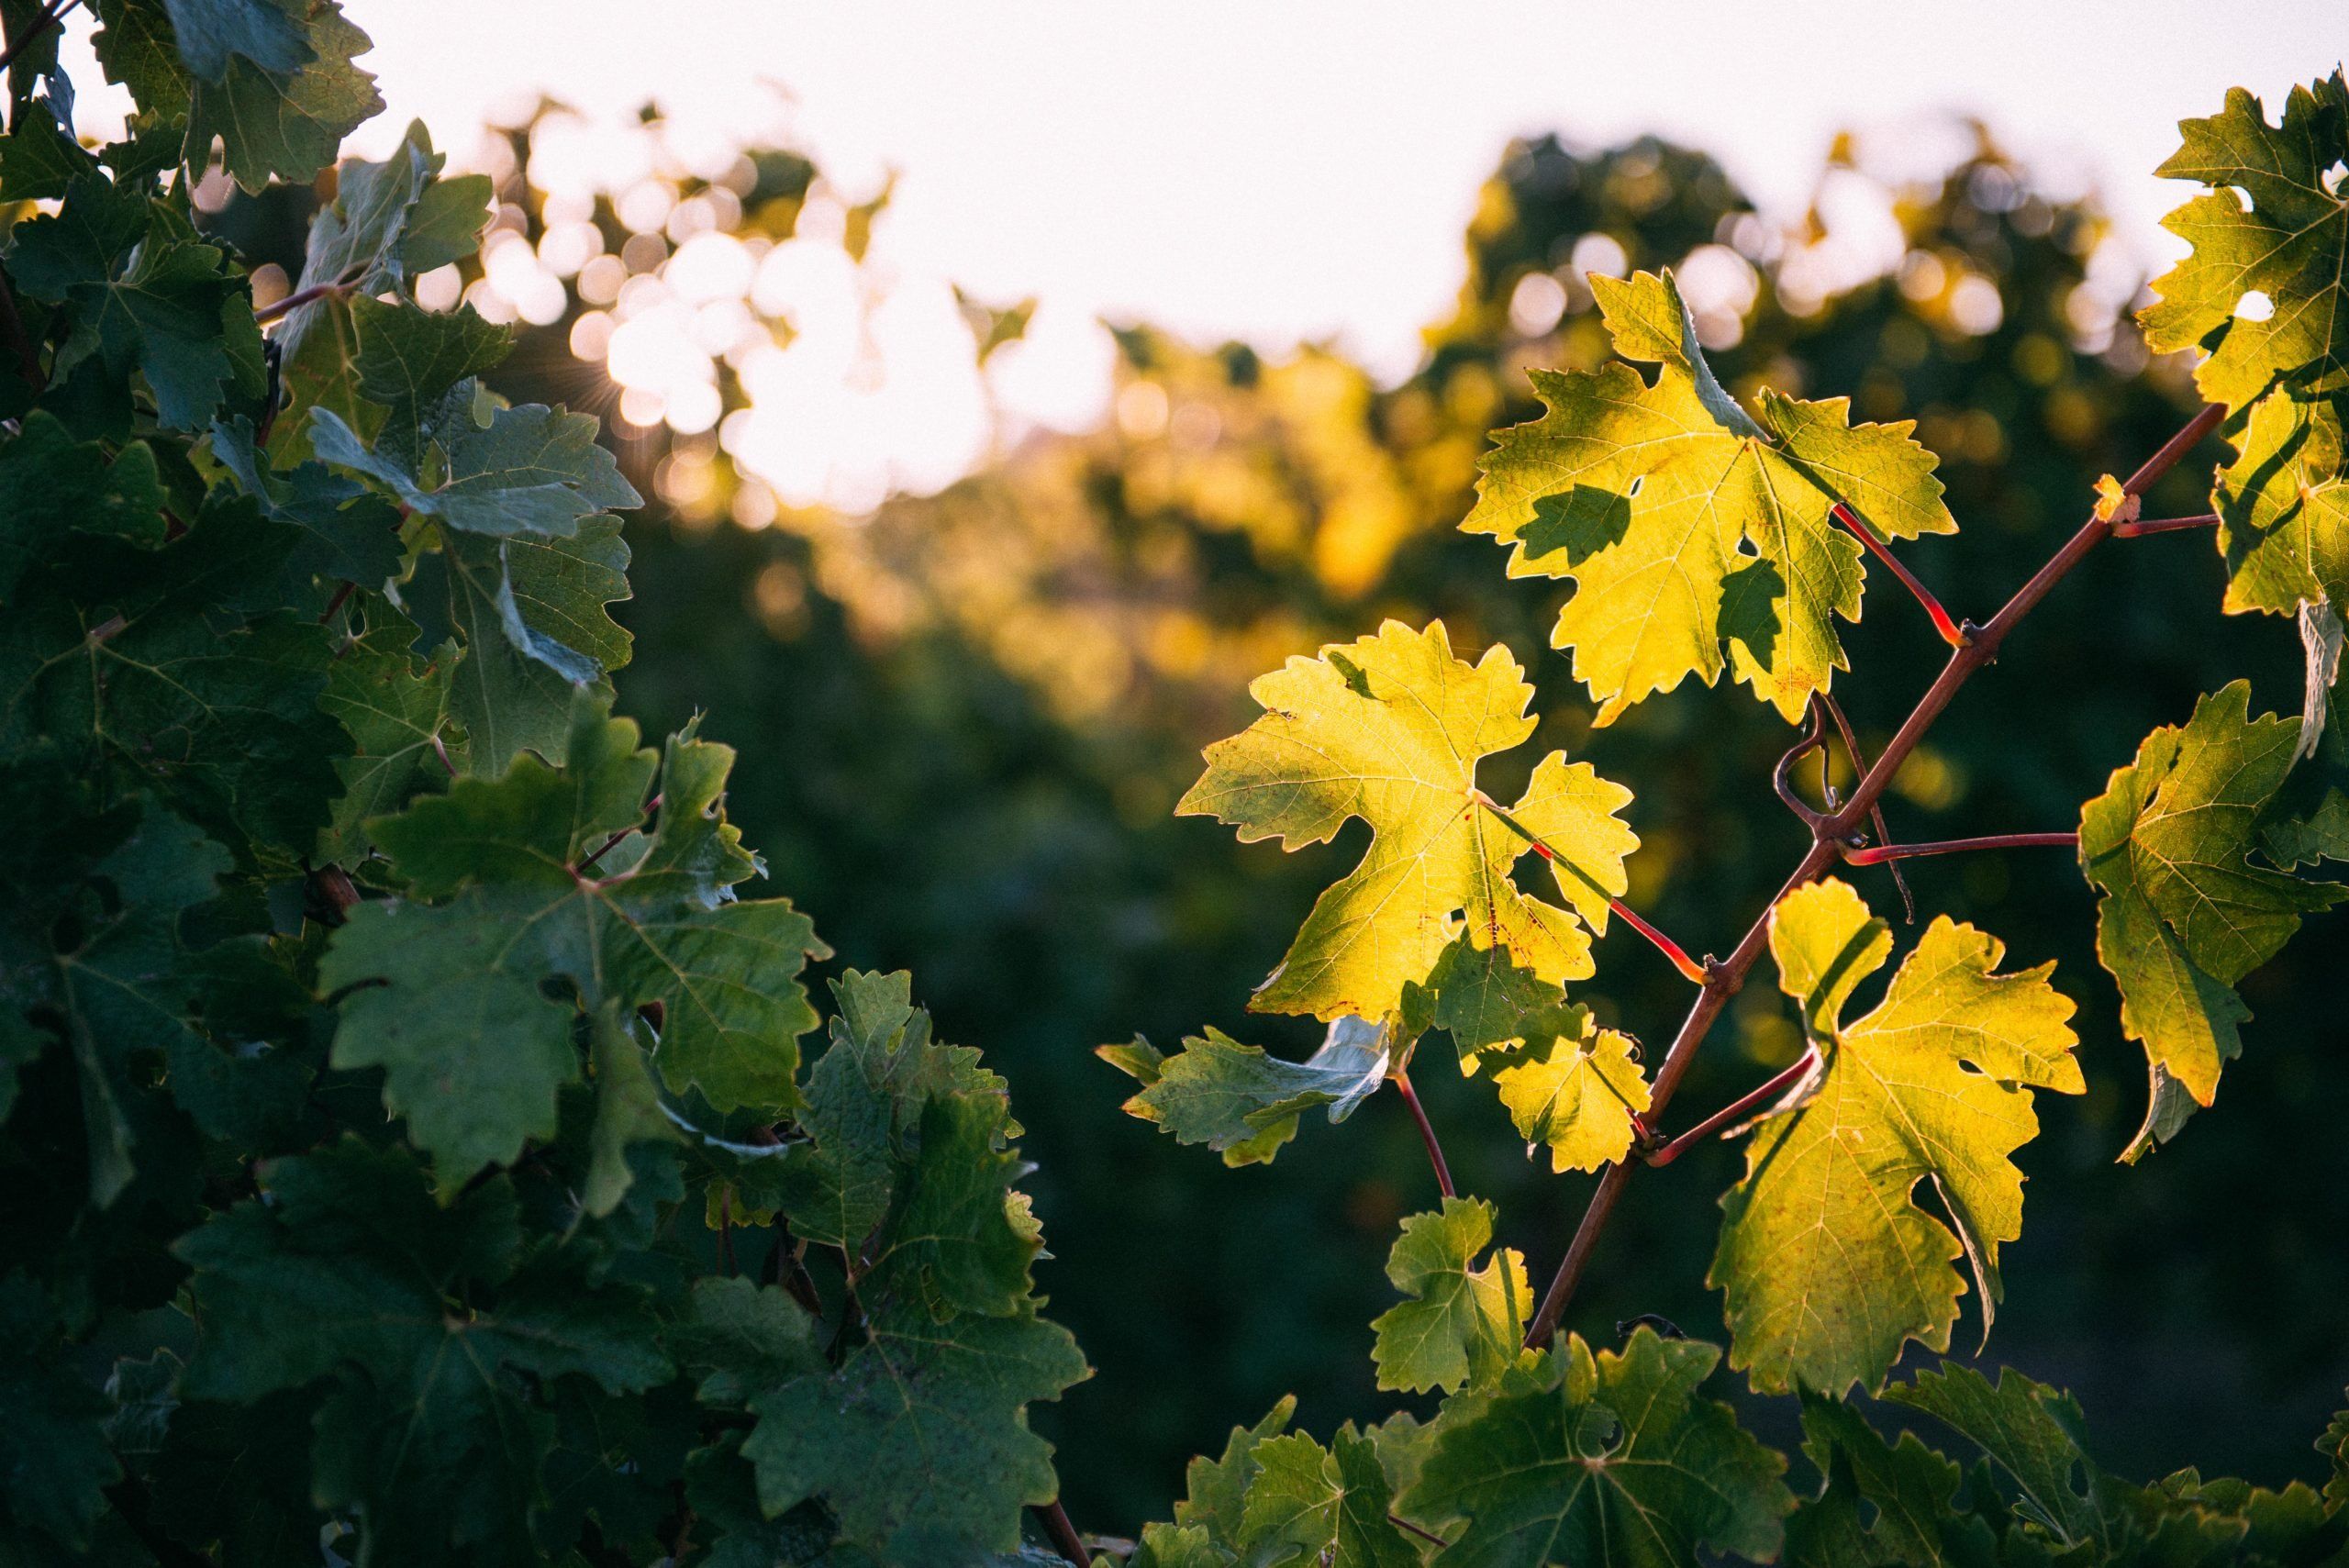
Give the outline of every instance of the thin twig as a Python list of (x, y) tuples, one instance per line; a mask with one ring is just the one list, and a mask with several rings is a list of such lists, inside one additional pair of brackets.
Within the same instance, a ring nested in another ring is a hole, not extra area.
[(1435, 1174), (1442, 1196), (1448, 1199), (1456, 1196), (1456, 1191), (1437, 1136), (1406, 1071), (1397, 1070), (1388, 1075), (1415, 1121)]
[(2114, 521), (2110, 531), (2114, 537), (2126, 539), (2148, 535), (2217, 527), (2221, 519), (2215, 512), (2197, 515), (2160, 519)]
[(1090, 1559), (1087, 1555), (1082, 1539), (1060, 1501), (1056, 1499), (1049, 1504), (1030, 1506), (1043, 1524), (1055, 1548), (1064, 1559), (1081, 1568), (1088, 1568)]
[[(1868, 765), (1858, 746), (1853, 727), (1830, 694), (1821, 689), (1817, 695), (1834, 722), (1852, 763), (1855, 779), (1865, 774)], [(1891, 877), (1903, 901), (1906, 923), (1914, 926), (1916, 916), (1914, 899), (1903, 875), (1896, 863), (1889, 867)], [(1880, 843), (1889, 843), (1891, 837), (1879, 801), (1871, 805), (1870, 818)]]
[(1669, 1165), (1696, 1142), (1743, 1118), (1753, 1110), (1779, 1097), (1810, 1070), (1817, 1059), (1815, 1048), (1808, 1050), (1793, 1063), (1753, 1090), (1687, 1130), (1640, 1157), (1649, 1167)]
[(1908, 859), (1973, 851), (2043, 847), (2076, 848), (2077, 832), (2063, 831), (1995, 835), (1958, 840), (1879, 845), (1844, 850), (1845, 862), (1854, 865), (1884, 864)]
[[(1787, 894), (1818, 877), (1837, 862), (1843, 840), (1868, 811), (1957, 692), (1978, 668), (1994, 660), (2005, 637), (2112, 530), (2110, 518), (2096, 512), (1984, 627), (1973, 629), (1965, 646), (1959, 647), (1841, 808), (1813, 827), (1814, 843), (1728, 958), (1711, 966), (1707, 983), (1668, 1051), (1651, 1090), (1651, 1117), (1660, 1114), (1685, 1076), (1696, 1051), (1767, 944), (1770, 912)], [(1633, 1168), (1628, 1160), (1608, 1166), (1525, 1337), (1528, 1349), (1548, 1345)], [(2170, 471), (2225, 419), (2225, 406), (2207, 404), (2122, 485), (2124, 495), (2140, 495)]]
[(1831, 517), (1856, 536), (1895, 575), (1924, 608), (1942, 639), (1954, 649), (1965, 645), (1965, 633), (1937, 599), (1892, 552), (1888, 544), (1844, 503), (1839, 500), (1831, 506)]
[(1609, 909), (1660, 950), (1692, 984), (1704, 984), (1706, 969), (1690, 957), (1684, 949), (1617, 897), (1599, 885), (1570, 862), (1561, 858), (1550, 846), (1478, 789), (1473, 797), (1544, 861), (1564, 869), (1607, 899)]
[(4, 73), (14, 65), (18, 55), (75, 8), (82, 0), (62, 0), (34, 18), (20, 37), (8, 44), (5, 51), (0, 53), (0, 73)]

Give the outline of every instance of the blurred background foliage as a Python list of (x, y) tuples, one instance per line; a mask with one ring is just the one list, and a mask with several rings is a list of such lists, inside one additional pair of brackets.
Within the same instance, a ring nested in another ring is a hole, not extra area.
[[(1695, 951), (1731, 946), (1803, 846), (1765, 781), (1790, 732), (1741, 691), (1687, 686), (1594, 733), (1586, 699), (1546, 643), (1561, 585), (1504, 579), (1499, 550), (1457, 533), (1489, 428), (1531, 416), (1526, 365), (1595, 366), (1607, 350), (1584, 273), (1674, 265), (1726, 384), (1853, 398), (1856, 417), (1910, 420), (1940, 459), (1962, 533), (1910, 547), (1911, 563), (1956, 611), (1985, 617), (2082, 517), (2099, 473), (2127, 473), (2191, 412), (2186, 366), (2149, 361), (2127, 317), (2141, 283), (2088, 197), (2048, 195), (1976, 126), (1939, 179), (1893, 182), (1839, 144), (1800, 222), (1784, 229), (1757, 216), (1711, 157), (1652, 139), (1586, 151), (1546, 137), (1511, 146), (1480, 195), (1457, 309), (1427, 329), (1422, 368), (1391, 388), (1325, 346), (1275, 358), (1118, 323), (1111, 413), (1088, 432), (977, 428), (959, 482), (827, 507), (759, 476), (770, 421), (828, 417), (823, 388), (753, 397), (796, 345), (829, 334), (849, 393), (871, 379), (886, 288), (865, 252), (887, 192), (842, 195), (787, 146), (676, 154), (652, 110), (624, 189), (533, 181), (560, 114), (550, 106), (477, 150), (503, 204), (483, 258), (424, 288), (521, 327), (498, 391), (597, 409), (651, 507), (632, 519), (635, 662), (618, 677), (623, 708), (657, 728), (707, 710), (707, 733), (741, 750), (730, 811), (848, 967), (910, 967), (944, 1037), (982, 1046), (1010, 1082), (1053, 1255), (1041, 1275), (1099, 1373), (1035, 1421), (1054, 1440), (1075, 1517), (1113, 1532), (1165, 1514), (1186, 1460), (1293, 1389), (1316, 1430), (1392, 1407), (1372, 1385), (1366, 1320), (1392, 1300), (1380, 1269), (1397, 1219), (1435, 1201), (1414, 1132), (1389, 1095), (1334, 1129), (1314, 1118), (1275, 1165), (1234, 1172), (1117, 1112), (1127, 1085), (1090, 1049), (1141, 1029), (1165, 1045), (1205, 1024), (1299, 1055), (1314, 1027), (1243, 1009), (1320, 888), (1353, 863), (1363, 828), (1296, 856), (1168, 813), (1207, 743), (1249, 720), (1248, 679), (1323, 642), (1441, 615), (1464, 651), (1506, 640), (1542, 689), (1541, 733), (1508, 766), (1561, 746), (1638, 791), (1631, 901)], [(1919, 907), (1982, 923), (2077, 999), (2088, 1095), (2042, 1098), (2027, 1218), (1988, 1353), (2079, 1394), (2113, 1468), (2145, 1474), (2188, 1463), (2272, 1482), (2317, 1473), (2310, 1444), (2349, 1371), (2349, 1190), (2338, 1163), (2349, 1063), (2335, 988), (2345, 917), (2321, 917), (2243, 991), (2258, 1014), (2218, 1109), (2133, 1171), (2112, 1163), (2142, 1116), (2144, 1072), (2092, 952), (2093, 901), (2068, 856), (2044, 851), (1913, 862)], [(2207, 535), (2109, 545), (2057, 592), (1904, 768), (1887, 811), (1902, 839), (2065, 828), (2147, 730), (2241, 673), (2267, 708), (2297, 705), (2297, 649), (2288, 626), (2224, 618)], [(1647, 1311), (1719, 1339), (1719, 1300), (1701, 1284), (1737, 1151), (1713, 1146), (1633, 1184), (1569, 1323), (1597, 1340)], [(1505, 1238), (1546, 1278), (1589, 1186), (1525, 1158), (1486, 1084), (1451, 1074), (1439, 1053), (1418, 1076), (1464, 1190), (1499, 1201)], [(1879, 571), (1838, 693), (1870, 749), (1886, 738), (1941, 662), (1932, 630)], [(1698, 1062), (1672, 1119), (1686, 1123), (1793, 1058), (1799, 1039), (1774, 985), (1754, 984)], [(1618, 927), (1580, 998), (1660, 1052), (1689, 997), (1664, 961)], [(259, 258), (297, 270), (303, 194), (217, 192), (206, 220)], [(1018, 349), (1033, 306), (959, 297), (963, 375)], [(2149, 516), (2204, 510), (2195, 462), (2153, 496)], [(1854, 876), (1882, 913), (1898, 901), (1881, 870)], [(1790, 1446), (1792, 1409), (1747, 1413)], [(1981, 1332), (1969, 1297), (1960, 1352)]]

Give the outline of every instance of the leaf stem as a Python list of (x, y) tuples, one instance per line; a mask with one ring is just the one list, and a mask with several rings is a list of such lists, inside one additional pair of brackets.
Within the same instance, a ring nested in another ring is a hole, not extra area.
[[(1865, 775), (1868, 765), (1858, 746), (1854, 729), (1839, 706), (1828, 692), (1821, 690), (1817, 694), (1820, 701), (1834, 722), (1852, 763), (1854, 778)], [(1888, 867), (1893, 881), (1903, 901), (1906, 923), (1914, 926), (1916, 916), (1915, 903), (1905, 878), (1895, 863)], [(1870, 805), (1870, 819), (1879, 843), (1889, 843), (1891, 838), (1879, 800)]]
[(1058, 1498), (1048, 1504), (1031, 1505), (1062, 1557), (1081, 1568), (1088, 1568), (1089, 1561), (1082, 1539)]
[(1840, 499), (1831, 506), (1830, 517), (1857, 537), (1888, 569), (1922, 606), (1942, 639), (1953, 648), (1965, 647), (1965, 634), (1937, 599), (1892, 552), (1887, 542)]
[(1386, 1517), (1388, 1523), (1440, 1548), (1448, 1547), (1451, 1543), (1442, 1537), (1410, 1522), (1390, 1511)]
[(1882, 845), (1846, 850), (1842, 855), (1846, 862), (1854, 865), (1886, 864), (1907, 859), (1971, 851), (2043, 847), (2077, 847), (2077, 832), (2064, 831), (1995, 835), (1958, 840)]
[(0, 53), (0, 72), (4, 72), (15, 63), (19, 53), (39, 39), (42, 35), (77, 7), (82, 0), (61, 0), (35, 17), (21, 36), (8, 44), (5, 51)]
[[(632, 826), (615, 832), (574, 868), (575, 873), (584, 873), (593, 868), (597, 862), (639, 828)], [(661, 795), (657, 794), (645, 804), (641, 814), (648, 817), (659, 809), (662, 800)]]
[(1797, 1061), (1752, 1091), (1708, 1118), (1641, 1157), (1651, 1168), (1670, 1164), (1696, 1142), (1743, 1118), (1755, 1109), (1776, 1099), (1792, 1087), (1818, 1061), (1815, 1048), (1807, 1049)]
[(1561, 859), (1548, 845), (1481, 791), (1474, 791), (1474, 798), (1544, 861), (1571, 872), (1594, 890), (1605, 895), (1609, 909), (1659, 949), (1692, 984), (1704, 984), (1707, 969), (1687, 955), (1686, 951), (1616, 896), (1601, 888), (1569, 862)]
[(340, 282), (317, 284), (290, 294), (268, 306), (256, 308), (253, 313), (255, 323), (265, 326), (279, 320), (304, 306), (328, 297), (338, 296), (349, 292), (348, 285)]
[(1416, 1124), (1436, 1177), (1441, 1195), (1448, 1199), (1457, 1195), (1439, 1140), (1406, 1071), (1397, 1069), (1388, 1075)]
[(2215, 512), (2169, 518), (2140, 520), (2115, 521), (2110, 529), (2114, 537), (2126, 539), (2147, 535), (2216, 527), (2221, 520)]
[[(2005, 636), (2112, 530), (2112, 521), (2093, 510), (2088, 519), (1986, 625), (1971, 631), (1842, 806), (1813, 826), (1813, 841), (1781, 889), (1748, 929), (1728, 959), (1712, 965), (1702, 991), (1667, 1051), (1652, 1088), (1650, 1116), (1659, 1116), (1689, 1068), (1695, 1052), (1767, 944), (1770, 912), (1787, 893), (1815, 879), (1837, 862), (1843, 840), (1883, 794), (1898, 770), (1972, 673), (1995, 658)], [(1629, 1161), (1607, 1167), (1525, 1337), (1528, 1349), (1549, 1344), (1634, 1166)], [(2140, 495), (2163, 477), (2221, 423), (2227, 411), (2223, 405), (2206, 405), (2124, 484), (2123, 495)]]

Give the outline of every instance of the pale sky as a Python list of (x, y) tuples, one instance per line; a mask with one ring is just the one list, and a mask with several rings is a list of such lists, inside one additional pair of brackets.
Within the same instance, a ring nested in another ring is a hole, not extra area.
[(1554, 128), (1586, 143), (1656, 129), (1713, 151), (1765, 206), (1798, 211), (1829, 139), (1842, 126), (1898, 130), (1942, 109), (1979, 112), (2024, 155), (2100, 187), (2151, 263), (2168, 259), (2157, 218), (2187, 193), (2147, 173), (2174, 146), (2176, 117), (2215, 112), (2228, 84), (2251, 86), (2276, 112), (2288, 85), (2329, 71), (2349, 49), (2345, 0), (1988, 0), (1906, 6), (1881, 0), (1579, 0), (1544, 5), (1448, 0), (345, 0), (377, 45), (370, 58), (395, 123), (420, 115), (448, 141), (517, 89), (540, 86), (591, 113), (623, 111), (651, 96), (684, 121), (751, 122), (767, 114), (766, 83), (782, 83), (797, 99), (796, 129), (834, 172), (860, 178), (894, 166), (901, 176), (885, 241), (896, 261), (996, 297), (1038, 294), (1065, 307), (1154, 319), (1202, 339), (1241, 335), (1268, 346), (1334, 334), (1391, 374), (1408, 370), (1419, 328), (1446, 309), (1462, 276), (1459, 238), (1478, 183), (1512, 134)]
[[(1772, 219), (1798, 217), (1834, 134), (1857, 129), (1872, 167), (1930, 177), (1966, 149), (1953, 115), (1977, 114), (2055, 190), (2099, 189), (2120, 224), (2111, 306), (2184, 249), (2156, 225), (2189, 191), (2149, 173), (2176, 146), (2176, 120), (2217, 112), (2229, 84), (2250, 86), (2277, 114), (2290, 85), (2329, 72), (2349, 49), (2349, 0), (1979, 0), (1913, 6), (1881, 0), (1580, 0), (1541, 6), (1499, 0), (343, 0), (376, 45), (364, 58), (389, 106), (349, 148), (378, 157), (419, 117), (462, 166), (486, 117), (518, 117), (542, 91), (581, 112), (538, 149), (544, 183), (571, 191), (570, 233), (593, 240), (584, 193), (643, 183), (643, 139), (599, 131), (657, 101), (679, 155), (722, 169), (738, 141), (782, 137), (813, 154), (837, 189), (803, 214), (798, 238), (766, 255), (712, 234), (573, 330), (572, 347), (622, 386), (621, 418), (707, 431), (769, 490), (737, 499), (737, 518), (759, 527), (781, 503), (865, 512), (893, 491), (939, 489), (1032, 424), (1081, 428), (1108, 411), (1112, 350), (1097, 319), (1149, 321), (1203, 344), (1238, 336), (1269, 351), (1329, 339), (1392, 381), (1415, 368), (1421, 328), (1448, 315), (1464, 270), (1460, 240), (1481, 183), (1512, 136), (1554, 130), (1586, 147), (1654, 130), (1715, 153)], [(538, 251), (493, 234), (473, 301), (498, 319), (554, 320), (585, 254), (552, 229)], [(950, 284), (993, 303), (1041, 298), (1028, 336), (978, 369)], [(842, 201), (863, 199), (894, 170), (898, 183), (862, 267), (840, 249)], [(85, 132), (109, 101), (87, 56), (88, 16), (71, 20), (67, 63), (83, 87)], [(720, 416), (714, 357), (733, 364), (754, 406)], [(789, 321), (796, 337), (779, 349), (750, 313)]]

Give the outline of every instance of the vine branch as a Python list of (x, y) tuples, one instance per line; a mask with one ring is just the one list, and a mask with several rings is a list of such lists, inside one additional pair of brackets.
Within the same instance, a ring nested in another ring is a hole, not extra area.
[[(2093, 510), (2088, 519), (1985, 626), (1963, 628), (1967, 635), (1842, 806), (1812, 822), (1813, 842), (1778, 892), (1748, 929), (1728, 959), (1710, 965), (1705, 984), (1657, 1073), (1651, 1095), (1651, 1118), (1661, 1113), (1687, 1072), (1696, 1051), (1768, 943), (1769, 915), (1783, 896), (1825, 873), (1843, 852), (1842, 842), (1887, 788), (1894, 775), (1976, 670), (1994, 660), (2006, 636), (2098, 545), (2114, 531), (2114, 522)], [(1524, 1339), (1527, 1348), (1542, 1348), (1551, 1340), (1634, 1166), (1627, 1160), (1606, 1169)], [(2221, 424), (2228, 412), (2222, 405), (2206, 405), (2122, 485), (2124, 495), (2137, 496), (2162, 478)], [(1791, 757), (1817, 743), (1807, 740)], [(1806, 806), (1798, 815), (1816, 817)]]
[(1901, 860), (1964, 851), (2034, 847), (2077, 847), (2077, 833), (2073, 831), (1993, 835), (1966, 839), (1899, 844), (1888, 844), (1844, 850), (1843, 860), (1853, 865), (1889, 864)]
[(1087, 1568), (1089, 1562), (1082, 1539), (1060, 1501), (1056, 1499), (1046, 1505), (1030, 1505), (1044, 1525), (1057, 1551), (1066, 1560), (1081, 1568)]
[(1818, 1062), (1816, 1048), (1808, 1048), (1798, 1060), (1753, 1090), (1687, 1130), (1640, 1157), (1650, 1167), (1666, 1166), (1704, 1138), (1732, 1124), (1791, 1089)]
[(18, 56), (80, 5), (81, 0), (61, 0), (34, 17), (20, 37), (8, 43), (4, 52), (0, 52), (0, 74), (15, 65)]

